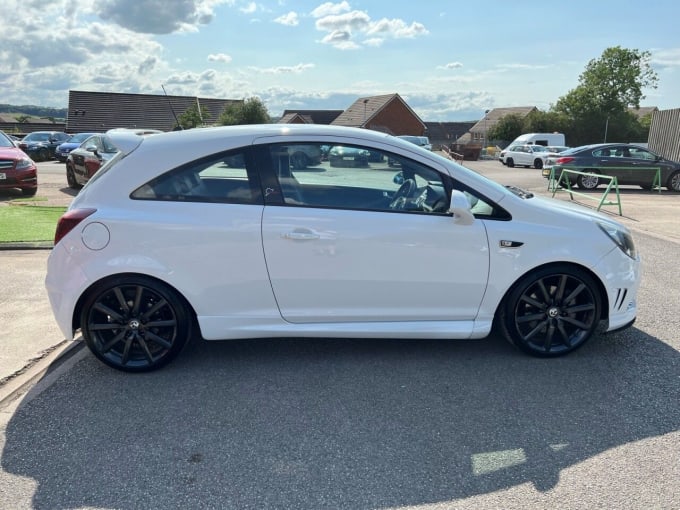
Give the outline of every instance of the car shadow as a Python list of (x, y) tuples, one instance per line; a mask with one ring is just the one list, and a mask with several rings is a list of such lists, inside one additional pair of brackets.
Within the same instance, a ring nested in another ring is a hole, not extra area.
[(530, 482), (539, 492), (554, 489), (563, 470), (615, 447), (679, 430), (680, 354), (666, 343), (634, 327), (615, 335), (597, 336), (581, 349), (566, 358), (546, 360), (524, 356), (496, 336), (482, 341), (290, 339), (191, 343), (176, 361), (160, 371), (134, 376), (109, 369), (88, 355), (41, 394), (21, 405), (9, 421), (1, 462), (4, 471), (35, 481), (33, 508), (172, 508), (179, 502), (194, 502), (217, 508), (341, 508), (366, 509), (439, 503), (502, 490)]

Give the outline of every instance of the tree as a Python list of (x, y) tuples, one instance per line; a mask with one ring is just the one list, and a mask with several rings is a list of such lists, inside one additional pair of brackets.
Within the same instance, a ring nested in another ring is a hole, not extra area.
[(564, 115), (569, 121), (569, 144), (574, 145), (598, 142), (605, 140), (625, 139), (631, 133), (640, 131), (639, 119), (627, 112), (629, 107), (639, 108), (640, 100), (645, 98), (643, 88), (657, 88), (658, 78), (650, 63), (651, 52), (626, 49), (617, 46), (606, 49), (600, 58), (591, 60), (579, 78), (579, 85), (560, 98), (553, 108), (553, 112)]
[(199, 106), (197, 103), (192, 105), (179, 116), (178, 121), (179, 126), (184, 129), (191, 129), (205, 124), (210, 117), (210, 113), (206, 107), (201, 105), (199, 111)]
[(257, 97), (253, 97), (244, 100), (243, 102), (235, 102), (228, 105), (218, 119), (218, 123), (221, 125), (258, 124), (270, 123), (271, 119), (264, 103)]
[(511, 141), (523, 133), (523, 120), (521, 116), (516, 114), (507, 114), (499, 119), (495, 126), (494, 126), (488, 130), (488, 140), (498, 140)]

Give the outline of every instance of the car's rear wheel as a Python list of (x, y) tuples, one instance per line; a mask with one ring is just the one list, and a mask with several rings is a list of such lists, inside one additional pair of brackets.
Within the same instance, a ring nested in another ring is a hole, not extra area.
[(82, 186), (77, 182), (74, 171), (72, 167), (72, 166), (67, 163), (66, 170), (66, 172), (67, 182), (70, 188), (75, 189), (80, 189)]
[(119, 370), (130, 372), (142, 372), (160, 368), (175, 358), (190, 338), (192, 316), (184, 300), (170, 287), (153, 279), (138, 275), (129, 275), (110, 278), (95, 286), (88, 294), (83, 304), (80, 319), (81, 331), (88, 346), (94, 355), (106, 364)]
[(534, 168), (537, 169), (542, 169), (543, 167), (543, 162), (540, 158), (536, 158), (534, 162)]
[(675, 171), (669, 178), (666, 186), (669, 191), (680, 192), (680, 171)]
[(578, 175), (576, 182), (579, 188), (586, 190), (590, 190), (595, 189), (599, 186), (600, 182), (596, 174), (593, 170), (587, 170), (588, 174), (584, 175)]
[(40, 149), (38, 153), (39, 160), (41, 161), (45, 161), (49, 160), (49, 153), (48, 149)]
[(37, 192), (37, 187), (33, 188), (23, 188), (21, 189), (23, 197), (24, 196), (35, 196)]
[(514, 168), (514, 162), (513, 158), (507, 158), (506, 161), (507, 166), (512, 168), (513, 166)]
[(504, 334), (509, 341), (521, 350), (529, 354), (540, 357), (551, 357), (563, 355), (573, 351), (581, 346), (589, 339), (599, 323), (601, 311), (601, 301), (597, 284), (589, 274), (579, 268), (563, 265), (545, 267), (527, 275), (518, 281), (505, 298), (500, 309), (499, 321)]

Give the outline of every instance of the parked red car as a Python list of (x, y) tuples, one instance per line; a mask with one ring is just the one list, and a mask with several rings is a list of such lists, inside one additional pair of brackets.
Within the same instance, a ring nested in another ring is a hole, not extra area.
[(21, 149), (17, 148), (14, 143), (4, 132), (0, 131), (0, 190), (17, 188), (20, 189), (25, 196), (32, 196), (36, 194), (38, 189), (37, 168), (33, 160), (28, 157)]

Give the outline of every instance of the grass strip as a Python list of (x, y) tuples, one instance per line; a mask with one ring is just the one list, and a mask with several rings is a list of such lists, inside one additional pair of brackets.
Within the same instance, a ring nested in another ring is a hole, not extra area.
[(32, 206), (11, 205), (0, 207), (0, 243), (53, 241), (57, 222), (61, 215), (66, 211), (66, 207)]

